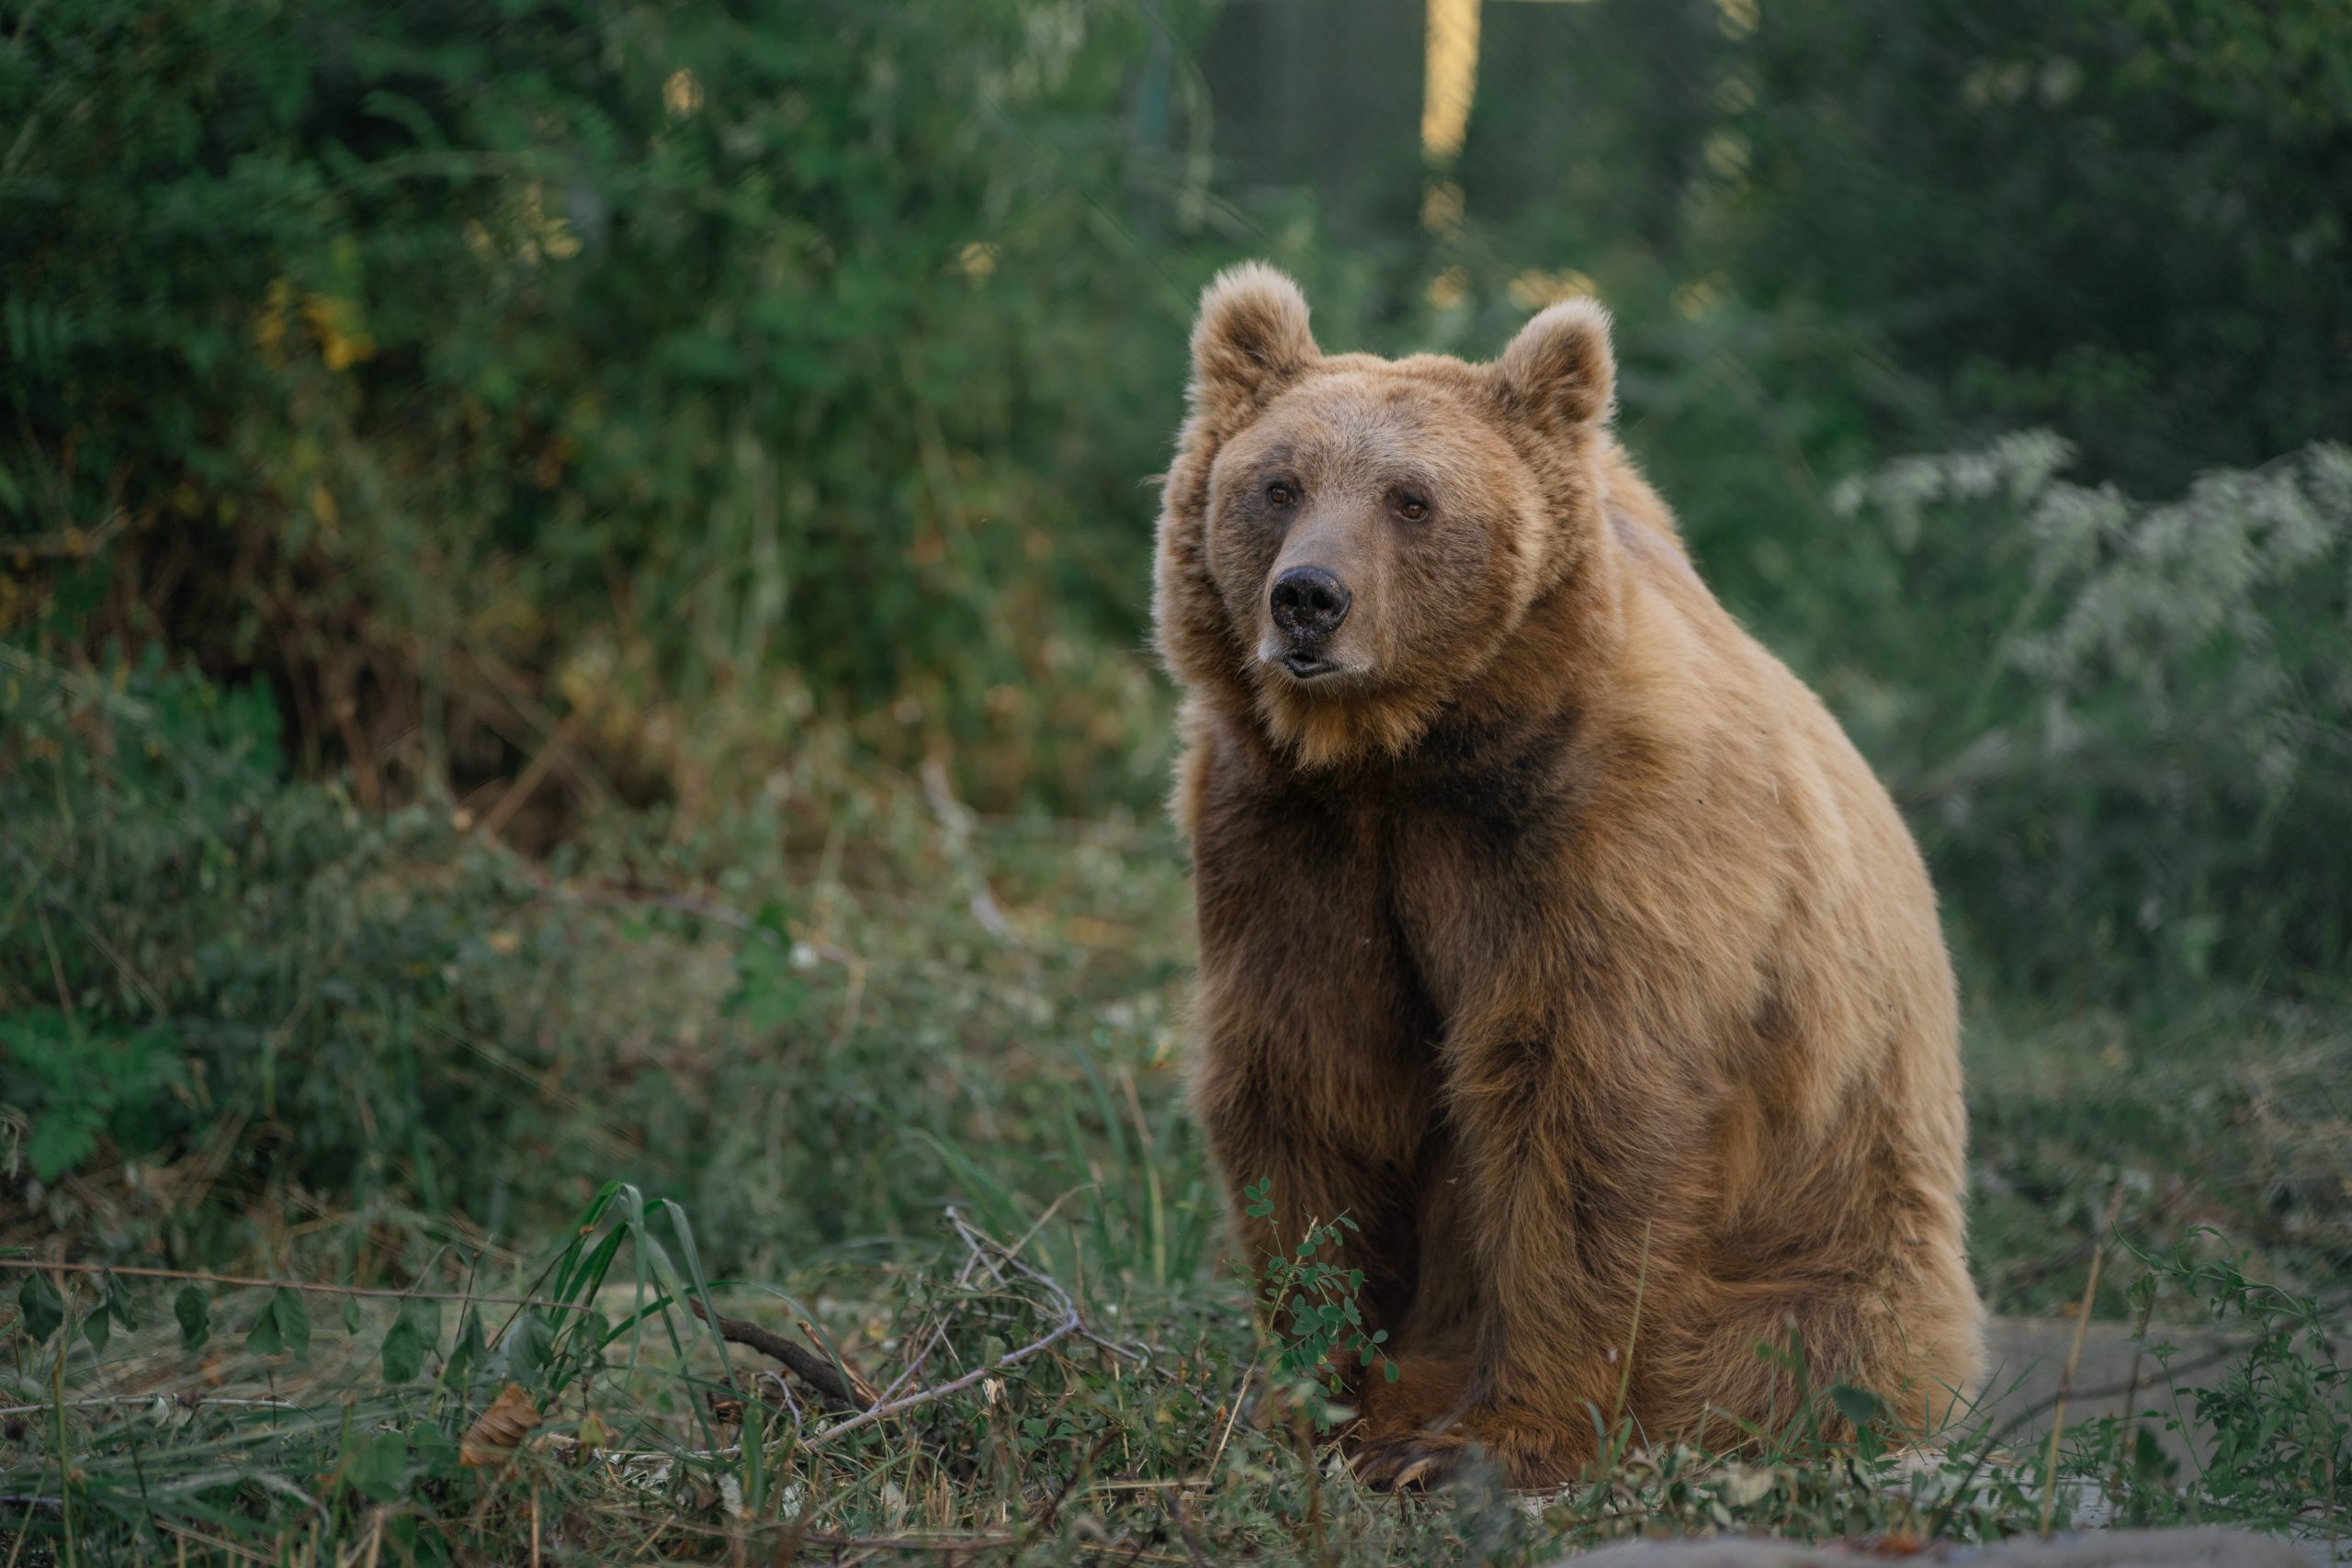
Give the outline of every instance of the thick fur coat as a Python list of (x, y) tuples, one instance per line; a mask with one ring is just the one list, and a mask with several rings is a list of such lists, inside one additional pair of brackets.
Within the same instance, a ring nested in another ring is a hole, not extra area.
[[(1353, 1460), (1376, 1485), (1433, 1481), (1475, 1445), (1531, 1487), (1571, 1477), (1595, 1454), (1594, 1414), (1630, 1416), (1649, 1438), (1792, 1421), (1798, 1385), (1784, 1353), (1799, 1345), (1812, 1390), (1844, 1382), (1876, 1392), (1908, 1428), (1925, 1431), (1980, 1375), (1981, 1308), (1963, 1261), (1963, 1132), (1953, 982), (1924, 863), (1889, 797), (1819, 701), (1720, 607), (1687, 558), (1667, 509), (1610, 433), (1614, 368), (1605, 314), (1585, 300), (1545, 310), (1490, 364), (1320, 353), (1295, 286), (1253, 265), (1210, 287), (1193, 338), (1190, 409), (1164, 488), (1154, 605), (1160, 652), (1186, 694), (1176, 810), (1193, 844), (1201, 963), (1194, 1096), (1243, 1247), (1254, 1261), (1343, 1213), (1361, 1226), (1345, 1244), (1402, 1377), (1363, 1377)], [(1248, 1216), (1239, 1189), (1268, 1178), (1276, 1214)]]

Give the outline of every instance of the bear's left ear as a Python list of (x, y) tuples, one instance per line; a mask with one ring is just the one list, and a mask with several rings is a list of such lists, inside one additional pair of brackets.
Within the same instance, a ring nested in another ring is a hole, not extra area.
[(1613, 411), (1615, 368), (1608, 312), (1596, 301), (1579, 298), (1555, 304), (1539, 312), (1518, 334), (1494, 366), (1499, 388), (1512, 410), (1540, 425), (1568, 435), (1605, 421)]
[(1253, 261), (1222, 272), (1204, 292), (1199, 318), (1191, 340), (1193, 371), (1190, 397), (1211, 428), (1224, 429), (1262, 404), (1320, 356), (1308, 327), (1308, 305), (1295, 282), (1270, 265)]

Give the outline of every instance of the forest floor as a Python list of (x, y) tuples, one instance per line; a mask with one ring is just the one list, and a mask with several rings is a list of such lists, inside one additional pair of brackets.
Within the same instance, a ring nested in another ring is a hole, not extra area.
[[(1651, 1445), (1620, 1428), (1589, 1483), (1532, 1503), (1478, 1473), (1430, 1498), (1364, 1492), (1317, 1436), (1313, 1314), (1260, 1333), (1251, 1293), (1345, 1309), (1345, 1286), (1278, 1263), (1270, 1277), (1226, 1263), (1217, 1206), (1182, 1097), (1179, 1043), (1189, 952), (1182, 848), (1159, 820), (980, 820), (920, 779), (865, 777), (747, 836), (528, 866), (492, 848), (505, 897), (457, 905), (453, 953), (495, 976), (504, 1009), (444, 1038), (407, 1081), (491, 1080), (514, 1113), (486, 1152), (428, 1126), (368, 1186), (337, 1190), (317, 1172), (362, 1166), (397, 1106), (288, 1097), (274, 1115), (230, 1118), (178, 1160), (77, 1172), (0, 1230), (19, 1322), (0, 1326), (0, 1529), (23, 1531), (6, 1563), (164, 1558), (275, 1562), (728, 1561), (1530, 1562), (1623, 1535), (1682, 1529), (1967, 1540), (2063, 1525), (2095, 1486), (2101, 1522), (2235, 1521), (2324, 1537), (2352, 1483), (2352, 1399), (2333, 1352), (2352, 1277), (2352, 1143), (2341, 1098), (2352, 1045), (2324, 1021), (2238, 1003), (2166, 1023), (1969, 1000), (1974, 1267), (1992, 1309), (2018, 1321), (2096, 1319), (2084, 1390), (2050, 1461), (2051, 1370), (2069, 1327), (2012, 1330), (2024, 1386), (1995, 1393), (1926, 1459), (1796, 1427), (1770, 1441)], [(236, 1155), (277, 1139), (324, 1151), (255, 1187)], [(411, 901), (447, 879), (419, 868), (370, 873), (362, 897)], [(364, 991), (337, 1002), (362, 1040), (391, 1002)], [(2165, 1361), (2198, 1368), (2203, 1396), (2164, 1394)], [(1869, 1416), (1855, 1391), (1826, 1389), (1821, 1405)]]

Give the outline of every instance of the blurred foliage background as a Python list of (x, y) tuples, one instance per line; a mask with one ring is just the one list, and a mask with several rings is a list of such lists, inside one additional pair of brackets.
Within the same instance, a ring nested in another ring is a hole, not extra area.
[(1616, 312), (1626, 441), (1670, 498), (1717, 592), (1826, 694), (1895, 789), (1933, 858), (1970, 990), (1983, 1264), (1999, 1305), (2066, 1299), (2081, 1230), (2121, 1176), (2174, 1225), (2222, 1217), (2303, 1269), (2352, 1273), (2352, 1168), (2336, 1091), (2352, 1042), (2352, 28), (2339, 0), (741, 0), (735, 4), (56, 0), (0, 14), (0, 1071), (7, 1188), (40, 1232), (186, 1258), (288, 1257), (335, 1213), (334, 1267), (361, 1274), (421, 1234), (496, 1235), (619, 1169), (695, 1198), (720, 1257), (892, 1231), (978, 1185), (1049, 1194), (1127, 1132), (1197, 1189), (1170, 1064), (1184, 942), (1181, 851), (1159, 818), (1170, 700), (1144, 649), (1153, 487), (1179, 414), (1191, 307), (1218, 265), (1266, 255), (1305, 282), (1325, 346), (1491, 355), (1544, 302), (1589, 291)]

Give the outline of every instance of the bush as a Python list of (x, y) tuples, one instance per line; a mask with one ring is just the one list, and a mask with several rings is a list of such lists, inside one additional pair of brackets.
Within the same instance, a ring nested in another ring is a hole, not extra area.
[[(1181, 864), (1165, 833), (1100, 823), (1069, 839), (1049, 823), (1010, 828), (981, 867), (962, 807), (846, 766), (837, 731), (805, 750), (754, 810), (698, 829), (650, 812), (535, 863), (472, 827), (443, 798), (367, 813), (344, 786), (287, 777), (267, 693), (220, 688), (153, 654), (76, 671), (0, 643), (0, 863), (16, 896), (0, 904), (0, 1207), (19, 1215), (0, 1239), (73, 1237), (111, 1257), (153, 1251), (283, 1269), (297, 1235), (334, 1247), (316, 1266), (350, 1268), (352, 1246), (413, 1263), (431, 1242), (551, 1220), (612, 1173), (693, 1200), (714, 1260), (786, 1255), (927, 1225), (949, 1195), (1009, 1225), (1092, 1172), (1080, 1213), (1148, 1233), (1159, 1285), (1197, 1271), (1213, 1214), (1166, 1045)], [(978, 922), (973, 898), (986, 897), (998, 934)]]
[[(0, 994), (9, 1004), (0, 1096), (27, 1131), (17, 1180), (56, 1229), (141, 1232), (162, 1223), (179, 1244), (249, 1204), (248, 1224), (278, 1224), (274, 1204), (329, 1192), (341, 1203), (460, 1207), (462, 1192), (512, 1170), (546, 1119), (497, 1067), (515, 1018), (559, 1010), (577, 955), (551, 948), (528, 966), (504, 963), (528, 924), (536, 891), (513, 856), (453, 831), (446, 806), (364, 814), (341, 787), (285, 780), (267, 694), (220, 689), (151, 655), (78, 676), (37, 668), (12, 675), (0, 714), (0, 813), (12, 824), (5, 851), (20, 894), (0, 915)], [(125, 1178), (72, 1190), (59, 1177), (102, 1168)]]
[(2338, 369), (2352, 348), (2352, 230), (2336, 193), (2352, 181), (2352, 33), (2332, 0), (2292, 0), (2252, 8), (2228, 0), (2014, 0), (1913, 6), (1895, 14), (1842, 0), (1773, 0), (1722, 9), (1747, 28), (1724, 64), (1712, 181), (1722, 195), (1701, 209), (1716, 263), (1747, 299), (1868, 324), (1887, 355), (1982, 430), (2050, 425), (2078, 447), (2087, 475), (2148, 496), (2178, 491), (2206, 467), (2246, 468), (2352, 427), (2352, 390)]
[(20, 559), (99, 558), (105, 577), (78, 632), (81, 648), (157, 639), (220, 677), (277, 687), (300, 763), (346, 762), (364, 806), (514, 774), (545, 752), (544, 804), (706, 795), (746, 746), (784, 741), (811, 716), (898, 711), (869, 737), (895, 755), (1021, 740), (1019, 766), (974, 766), (967, 782), (992, 801), (1137, 797), (1153, 788), (1128, 770), (1134, 679), (1097, 652), (1136, 626), (1155, 468), (1175, 411), (1190, 288), (1162, 281), (1175, 256), (1128, 229), (1165, 206), (1119, 115), (1125, 64), (1146, 36), (1135, 13), (998, 0), (680, 9), (580, 1), (534, 8), (339, 4), (244, 12), (183, 1), (72, 0), (31, 12), (0, 57), (0, 108), (22, 130), (0, 175), (0, 322), (11, 344), (0, 503)]
[(1894, 581), (1849, 606), (1849, 662), (1832, 680), (1867, 749), (1888, 764), (1973, 947), (2041, 993), (2118, 1002), (2148, 988), (2177, 997), (2215, 980), (2340, 999), (2352, 965), (2352, 451), (2319, 446), (2256, 471), (2208, 473), (2177, 501), (2153, 505), (2061, 478), (2071, 449), (2048, 434), (2013, 437), (1974, 452), (1904, 460), (1839, 489), (1839, 504), (1881, 527), (1895, 563)]

